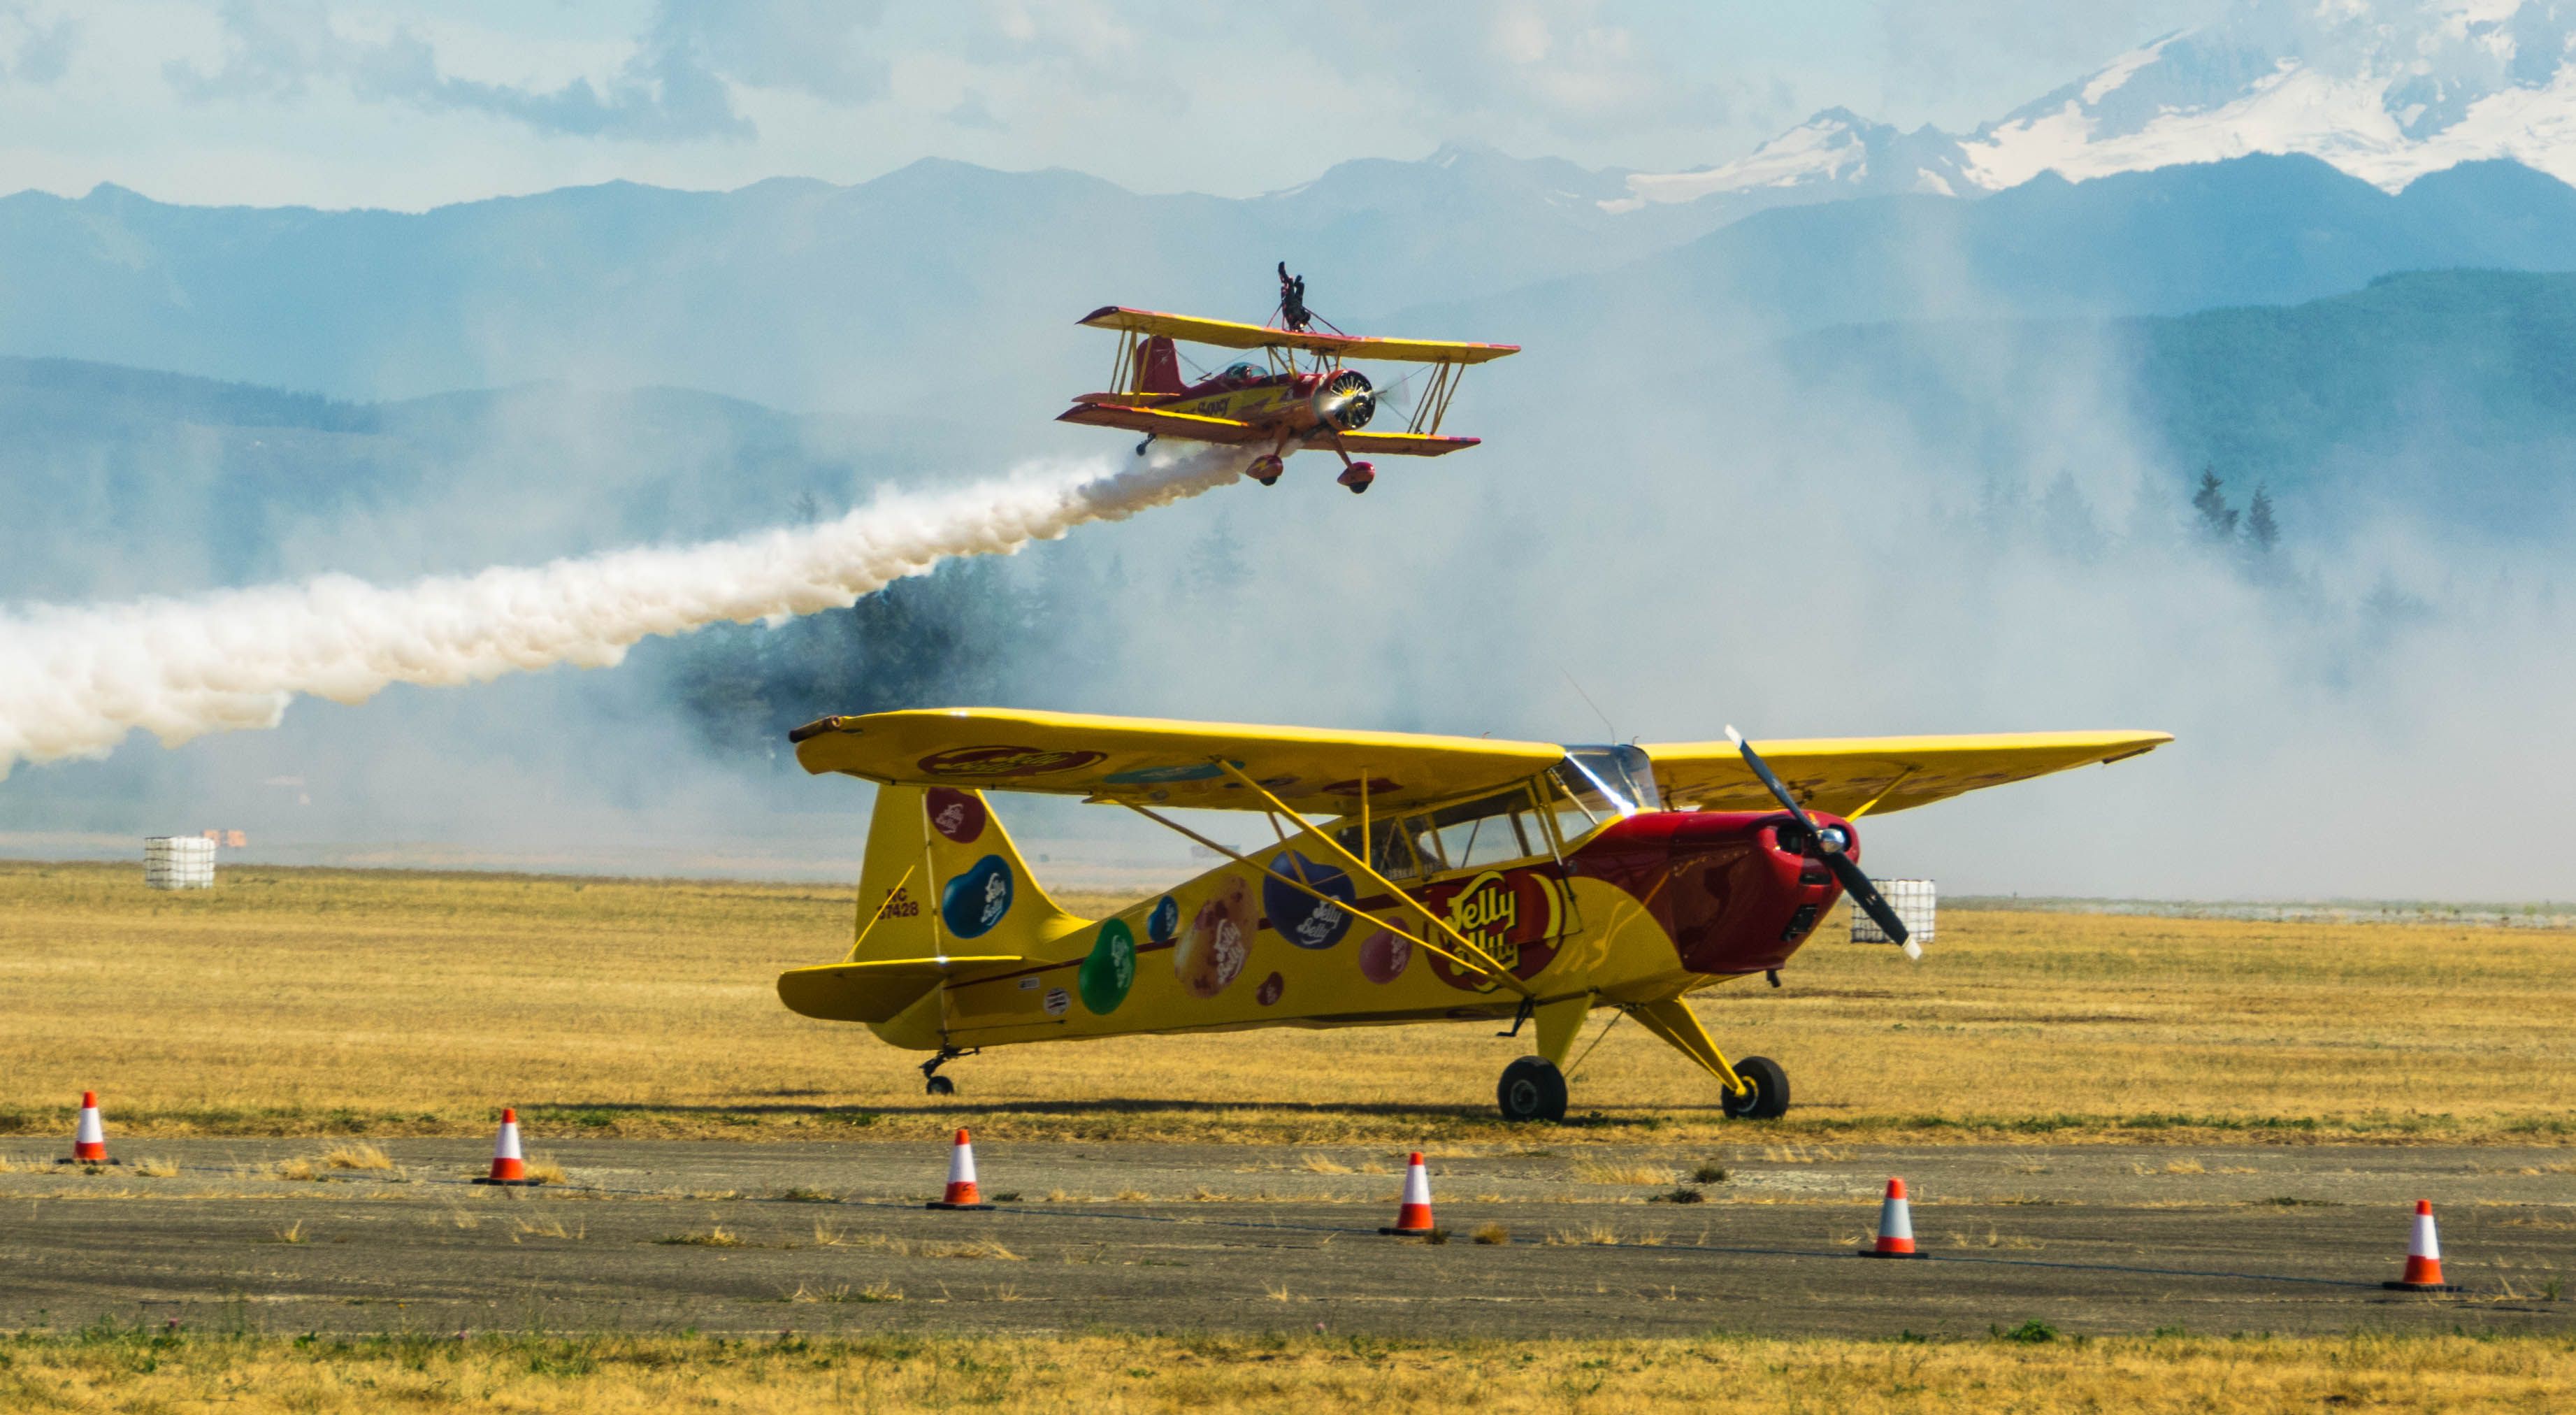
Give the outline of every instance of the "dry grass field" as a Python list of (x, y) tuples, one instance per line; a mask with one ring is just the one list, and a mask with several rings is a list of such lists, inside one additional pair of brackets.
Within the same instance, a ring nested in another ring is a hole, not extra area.
[(2011, 1411), (2407, 1410), (2528, 1411), (2555, 1408), (2576, 1378), (2576, 1350), (2563, 1340), (2447, 1337), (2059, 1339), (2033, 1326), (1980, 1341), (1935, 1343), (1742, 1339), (1403, 1343), (1363, 1339), (1098, 1336), (1052, 1338), (715, 1341), (671, 1338), (431, 1337), (338, 1340), (104, 1333), (0, 1342), (0, 1405), (13, 1410), (299, 1412), (496, 1409), (530, 1412), (748, 1411), (983, 1409), (1004, 1412), (1314, 1411), (1568, 1411), (1599, 1415), (1662, 1410)]
[[(63, 1131), (80, 1090), (98, 1089), (118, 1135), (483, 1133), (504, 1102), (544, 1133), (917, 1138), (964, 1119), (1006, 1137), (1420, 1142), (1490, 1135), (1493, 1078), (1523, 1047), (1476, 1025), (1154, 1038), (998, 1051), (952, 1064), (961, 1094), (936, 1103), (923, 1096), (914, 1062), (861, 1030), (792, 1016), (771, 992), (779, 968), (836, 958), (849, 932), (846, 888), (238, 867), (205, 895), (150, 893), (127, 866), (0, 864), (0, 1133)], [(1775, 1057), (1790, 1068), (1797, 1108), (1765, 1134), (1785, 1140), (2569, 1140), (2565, 1099), (2576, 1070), (2576, 935), (2547, 930), (1951, 911), (1925, 964), (1841, 942), (1831, 920), (1773, 991), (1755, 980), (1707, 995), (1701, 1012), (1723, 1047)], [(1745, 1135), (1718, 1117), (1714, 1087), (1632, 1024), (1619, 1024), (1579, 1066), (1567, 1143)]]

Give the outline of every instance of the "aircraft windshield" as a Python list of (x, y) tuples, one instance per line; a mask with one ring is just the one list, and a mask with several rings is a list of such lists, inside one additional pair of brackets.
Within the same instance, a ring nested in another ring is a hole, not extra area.
[(1647, 754), (1633, 744), (1566, 746), (1566, 758), (1554, 772), (1567, 791), (1588, 810), (1625, 816), (1663, 808)]
[(1256, 381), (1267, 376), (1267, 370), (1260, 366), (1249, 362), (1239, 362), (1223, 370), (1219, 377), (1226, 383), (1237, 386)]

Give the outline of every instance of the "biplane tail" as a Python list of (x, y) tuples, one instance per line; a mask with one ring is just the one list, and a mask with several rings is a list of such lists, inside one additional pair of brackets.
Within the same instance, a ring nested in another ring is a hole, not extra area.
[(1181, 373), (1175, 341), (1169, 336), (1157, 335), (1145, 340), (1139, 355), (1140, 363), (1137, 391), (1142, 393), (1179, 394), (1189, 386)]
[(851, 954), (841, 963), (790, 970), (779, 978), (780, 997), (793, 1010), (813, 1017), (874, 1023), (890, 1023), (946, 981), (1015, 967), (1090, 923), (1061, 909), (1034, 879), (1026, 862), (979, 790), (881, 785), (861, 869)]

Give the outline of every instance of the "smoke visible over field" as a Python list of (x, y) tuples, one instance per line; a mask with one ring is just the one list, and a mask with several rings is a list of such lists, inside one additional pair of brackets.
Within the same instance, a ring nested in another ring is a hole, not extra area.
[[(1449, 425), (1486, 443), (1442, 460), (1387, 460), (1364, 498), (1332, 486), (1327, 455), (1300, 454), (1278, 487), (1232, 486), (1232, 462), (1140, 461), (1117, 435), (1048, 425), (1063, 396), (1097, 386), (1108, 350), (1069, 318), (1109, 299), (1260, 317), (1208, 296), (1219, 260), (1260, 296), (1266, 260), (1172, 236), (1155, 275), (1065, 270), (988, 250), (967, 275), (905, 279), (920, 343), (740, 320), (741, 380), (835, 387), (865, 425), (649, 387), (613, 397), (525, 387), (470, 415), (465, 398), (245, 410), (242, 389), (146, 428), (137, 390), (82, 396), (144, 429), (101, 451), (60, 410), (21, 417), (0, 513), (0, 763), (32, 761), (0, 784), (0, 850), (128, 852), (134, 835), (232, 825), (297, 858), (846, 875), (864, 823), (864, 789), (802, 777), (780, 731), (818, 713), (970, 703), (1575, 740), (1707, 740), (1731, 720), (1758, 737), (2107, 727), (2168, 729), (2178, 742), (2147, 757), (1866, 823), (1873, 873), (1935, 876), (1949, 893), (2568, 898), (2576, 823), (2559, 705), (2576, 686), (2555, 600), (2570, 524), (2566, 444), (2476, 442), (2508, 418), (2441, 377), (2476, 360), (2398, 349), (2396, 392), (2360, 398), (2370, 424), (2313, 412), (2289, 374), (2386, 354), (2329, 337), (2322, 357), (2226, 333), (2178, 346), (2139, 322), (2014, 319), (1828, 327), (1750, 286), (1653, 264), (1538, 288), (1501, 263), (1438, 306), (1361, 305), (1328, 261), (1304, 261), (1317, 304), (1352, 330), (1522, 342), (1526, 353), (1471, 372)], [(1179, 849), (1097, 809), (1012, 801), (1004, 812), (1058, 869), (1144, 859), (1167, 875), (1187, 867)], [(1971, 253), (1926, 236), (1870, 269), (1895, 308), (1955, 313)], [(2188, 431), (2201, 404), (2236, 396), (2305, 463)], [(1010, 466), (1036, 454), (1104, 458), (991, 487), (945, 469)], [(860, 348), (903, 354), (903, 383), (832, 376)], [(567, 365), (621, 370), (631, 349), (588, 334)], [(1032, 553), (919, 574), (940, 557), (1005, 550), (1038, 537)], [(2168, 349), (2205, 384), (2157, 382)], [(2191, 500), (2204, 467), (2223, 482), (2206, 512)], [(2258, 486), (2278, 534), (2251, 532)], [(956, 218), (995, 233), (1009, 213)]]
[(24, 607), (0, 616), (0, 779), (17, 762), (104, 755), (138, 728), (173, 748), (210, 733), (276, 727), (299, 695), (361, 704), (394, 683), (449, 688), (561, 665), (613, 668), (641, 638), (686, 634), (711, 623), (780, 620), (841, 606), (958, 556), (1007, 554), (1091, 522), (1119, 520), (1236, 480), (1243, 458), (1224, 448), (1186, 448), (1118, 466), (1106, 459), (1046, 467), (942, 493), (885, 494), (833, 521), (696, 546), (637, 549), (525, 568), (499, 568), (385, 588), (346, 576), (112, 605)]

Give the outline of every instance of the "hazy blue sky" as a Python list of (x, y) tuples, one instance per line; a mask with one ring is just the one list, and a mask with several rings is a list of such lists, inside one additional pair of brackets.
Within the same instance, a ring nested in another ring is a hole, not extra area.
[(1728, 0), (1331, 0), (1293, 5), (1210, 5), (1201, 0), (962, 0), (931, 6), (855, 0), (452, 0), (442, 4), (329, 0), (0, 0), (0, 187), (76, 194), (109, 180), (170, 201), (409, 207), (617, 178), (689, 187), (729, 187), (780, 174), (859, 181), (929, 155), (1005, 167), (1074, 166), (1138, 188), (1242, 195), (1292, 185), (1349, 156), (1419, 157), (1445, 140), (1480, 140), (1521, 155), (1562, 155), (1591, 165), (1670, 169), (1727, 160), (1819, 108), (1838, 104), (1890, 122), (1964, 127), (2007, 110), (2147, 37), (2215, 15), (2221, 0), (1815, 0), (1796, 6)]

